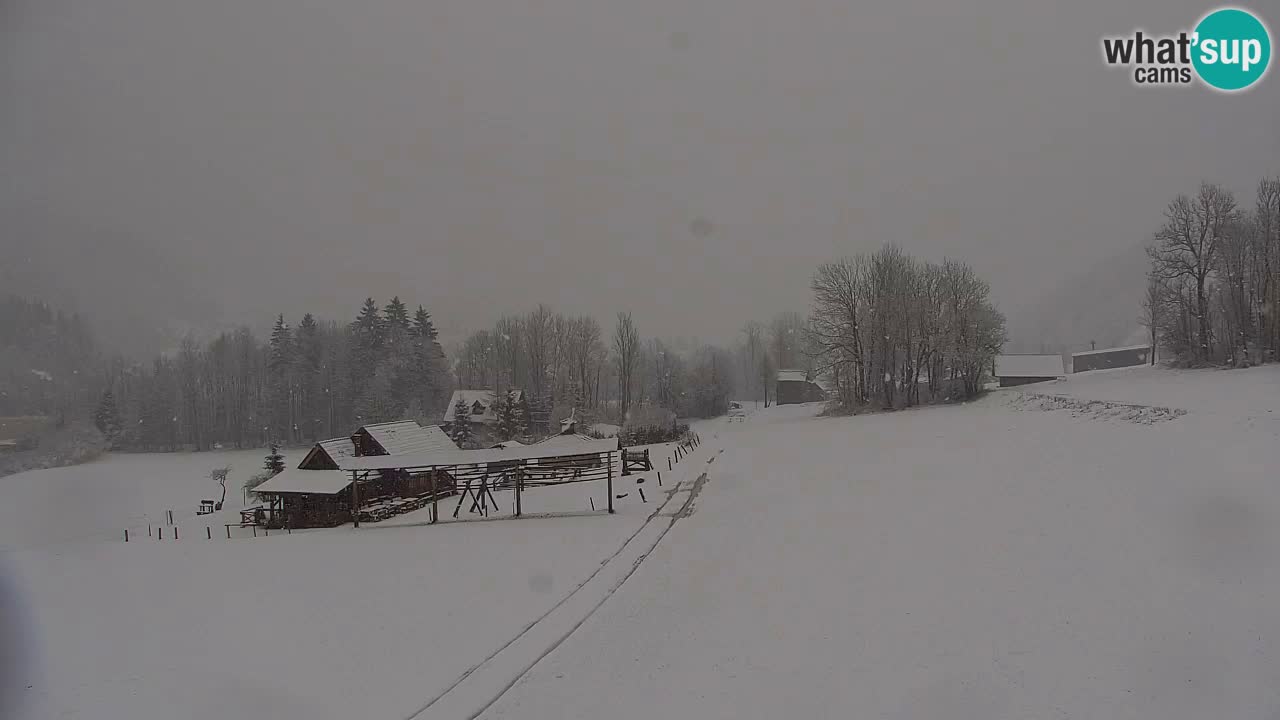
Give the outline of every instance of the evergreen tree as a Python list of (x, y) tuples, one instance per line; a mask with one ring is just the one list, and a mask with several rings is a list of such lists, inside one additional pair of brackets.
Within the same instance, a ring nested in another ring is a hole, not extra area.
[(418, 306), (413, 322), (413, 376), (407, 390), (418, 399), (424, 412), (437, 417), (446, 402), (447, 384), (449, 372), (444, 352), (438, 341), (438, 333), (429, 314), (422, 306)]
[(285, 321), (281, 313), (277, 319), (268, 342), (268, 403), (271, 433), (295, 440), (296, 412), (295, 374), (296, 366), (296, 345), (292, 330)]
[(325, 349), (317, 322), (311, 314), (307, 312), (299, 323), (296, 335), (296, 382), (300, 396), (298, 403), (298, 423), (304, 432), (304, 436), (313, 440), (319, 439), (323, 423), (321, 419), (327, 416), (327, 409), (322, 405), (325, 393), (321, 373), (324, 362)]
[(504, 442), (520, 435), (520, 430), (516, 405), (511, 394), (507, 393), (496, 402), (495, 413), (497, 417), (496, 432), (499, 439)]
[(410, 327), (410, 322), (406, 305), (396, 296), (387, 304), (384, 310), (384, 322), (389, 334), (399, 331), (406, 335)]
[(100, 431), (107, 440), (110, 446), (114, 446), (121, 433), (120, 416), (113, 393), (109, 389), (103, 394), (95, 415), (95, 424)]
[(285, 321), (282, 314), (279, 314), (269, 341), (269, 358), (268, 367), (273, 372), (282, 374), (289, 369), (295, 358), (295, 345), (292, 331)]
[(516, 434), (520, 437), (528, 437), (530, 430), (530, 411), (524, 392), (518, 392), (518, 398), (514, 404), (514, 413), (516, 429)]
[(360, 359), (371, 361), (375, 359), (377, 351), (381, 350), (385, 339), (386, 325), (373, 298), (367, 298), (356, 320), (352, 324), (353, 336), (353, 343), (359, 354), (364, 352), (367, 356)]
[(264, 461), (264, 468), (269, 474), (269, 476), (273, 476), (285, 470), (284, 458), (280, 451), (280, 444), (277, 442), (271, 442), (269, 452)]
[(450, 436), (459, 447), (465, 449), (470, 447), (473, 437), (470, 409), (466, 402), (460, 398), (454, 406), (454, 418), (450, 431)]

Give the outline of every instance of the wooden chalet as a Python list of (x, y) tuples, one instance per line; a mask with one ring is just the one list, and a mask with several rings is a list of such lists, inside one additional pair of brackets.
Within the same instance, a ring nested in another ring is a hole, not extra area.
[(457, 445), (437, 426), (422, 426), (411, 420), (361, 426), (350, 437), (330, 439), (316, 443), (297, 468), (278, 473), (253, 491), (267, 500), (264, 514), (267, 527), (329, 527), (349, 521), (352, 516), (352, 481), (357, 476), (360, 481), (359, 502), (361, 507), (403, 499), (412, 499), (435, 494), (453, 494), (456, 485), (447, 471), (439, 469), (414, 473), (396, 469), (384, 469), (356, 475), (342, 468), (353, 458), (458, 452)]

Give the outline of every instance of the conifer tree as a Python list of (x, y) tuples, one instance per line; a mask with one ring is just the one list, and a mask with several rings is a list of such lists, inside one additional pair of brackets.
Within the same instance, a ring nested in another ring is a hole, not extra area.
[(108, 389), (103, 395), (95, 414), (95, 424), (112, 447), (120, 436), (121, 431), (119, 411), (112, 391)]
[(264, 461), (264, 469), (268, 472), (271, 477), (285, 470), (284, 459), (280, 451), (280, 444), (277, 442), (271, 442), (269, 452)]
[(473, 438), (470, 409), (464, 399), (460, 398), (454, 406), (454, 417), (451, 427), (450, 436), (459, 447), (465, 449), (470, 447)]

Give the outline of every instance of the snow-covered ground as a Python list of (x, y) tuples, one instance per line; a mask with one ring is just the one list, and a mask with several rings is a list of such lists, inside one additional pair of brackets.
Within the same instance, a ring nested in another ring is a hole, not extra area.
[[(970, 404), (846, 418), (818, 418), (819, 404), (760, 408), (740, 423), (702, 422), (703, 446), (669, 472), (664, 449), (654, 452), (666, 482), (618, 482), (618, 515), (591, 514), (588, 497), (602, 503), (603, 490), (584, 485), (534, 491), (525, 496), (525, 511), (567, 513), (558, 516), (425, 526), (423, 510), (375, 525), (239, 540), (193, 538), (125, 544), (104, 534), (68, 533), (9, 536), (0, 557), (34, 616), (30, 689), (36, 717), (466, 718), (725, 718), (764, 717), (973, 718), (1082, 717), (1137, 718), (1274, 717), (1280, 705), (1280, 631), (1274, 602), (1280, 593), (1280, 426), (1279, 368), (1194, 373), (1142, 368), (1075, 376), (1063, 382), (1002, 391)], [(172, 495), (143, 502), (149, 513), (208, 495), (202, 467), (191, 490), (151, 488)], [(0, 508), (31, 478), (0, 481)], [(1019, 400), (1026, 392), (1062, 395), (1068, 400)], [(1168, 412), (1121, 411), (1123, 404), (1160, 406)], [(53, 500), (31, 512), (58, 518)], [(98, 526), (109, 527), (101, 512), (82, 512)]]
[[(823, 717), (894, 718), (1145, 718), (1274, 717), (1280, 704), (1280, 632), (1275, 600), (1280, 594), (1280, 438), (1272, 427), (1242, 425), (1236, 418), (1280, 408), (1272, 370), (1216, 374), (1236, 400), (1214, 397), (1212, 410), (1151, 424), (1070, 412), (1018, 410), (1003, 392), (969, 405), (839, 419), (805, 419), (799, 407), (762, 410), (743, 424), (723, 427), (713, 441), (725, 447), (691, 516), (679, 521), (631, 579), (574, 634), (493, 705), (486, 718)], [(1182, 373), (1153, 374), (1136, 390), (1115, 395), (1173, 405), (1211, 391)]]
[[(219, 499), (221, 489), (208, 475), (212, 469), (230, 465), (226, 505), (222, 515), (201, 517), (201, 532), (206, 521), (215, 525), (239, 519), (235, 511), (243, 506), (241, 488), (247, 478), (262, 471), (265, 449), (197, 453), (111, 454), (83, 465), (32, 471), (0, 478), (0, 551), (82, 540), (122, 540), (125, 528), (140, 530), (145, 537), (147, 524), (164, 525), (169, 509), (178, 523), (194, 517), (201, 499)], [(285, 452), (285, 463), (298, 463), (305, 451), (293, 450)]]
[[(615, 515), (608, 516), (604, 482), (529, 490), (522, 499), (526, 514), (554, 513), (559, 516), (463, 522), (452, 521), (453, 501), (441, 502), (442, 525), (428, 526), (426, 509), (377, 524), (256, 537), (237, 527), (228, 541), (221, 523), (239, 519), (232, 506), (226, 519), (194, 516), (194, 504), (217, 488), (206, 476), (208, 469), (230, 463), (233, 482), (256, 471), (262, 452), (114, 457), (89, 465), (0, 478), (5, 544), (0, 550), (0, 579), (16, 588), (30, 620), (23, 692), (33, 718), (294, 718), (407, 717), (569, 597), (568, 610), (594, 602), (595, 585), (574, 593), (586, 581), (609, 582), (615, 575), (598, 572), (611, 557), (615, 568), (636, 559), (624, 551), (682, 477), (693, 470), (691, 457), (667, 471), (672, 445), (650, 447), (665, 477), (660, 488), (656, 471), (615, 478)], [(180, 541), (166, 525), (164, 540), (146, 537), (146, 517), (161, 525), (170, 506), (180, 522)], [(502, 658), (518, 667), (530, 645), (517, 645)], [(502, 516), (510, 515), (510, 492), (496, 493)], [(124, 544), (122, 528), (141, 519), (141, 530)], [(465, 702), (470, 687), (463, 685), (450, 697)], [(232, 489), (227, 504), (239, 507), (239, 489)], [(551, 615), (539, 626), (552, 628), (559, 615)]]

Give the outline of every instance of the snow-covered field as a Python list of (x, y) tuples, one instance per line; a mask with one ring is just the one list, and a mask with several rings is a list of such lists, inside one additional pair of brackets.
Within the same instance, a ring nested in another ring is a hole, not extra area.
[[(217, 488), (206, 476), (209, 468), (231, 463), (233, 482), (256, 471), (261, 452), (112, 457), (89, 465), (0, 478), (5, 544), (0, 551), (0, 578), (16, 588), (31, 620), (23, 692), (33, 718), (294, 718), (407, 717), (553, 608), (587, 579), (612, 577), (596, 570), (625, 547), (683, 475), (691, 471), (692, 458), (666, 471), (671, 446), (651, 446), (662, 466), (664, 487), (657, 487), (657, 471), (615, 479), (616, 515), (607, 516), (604, 482), (531, 490), (522, 499), (526, 514), (557, 513), (558, 517), (452, 522), (453, 501), (441, 502), (441, 526), (428, 526), (426, 509), (355, 530), (349, 527), (253, 537), (237, 527), (228, 541), (221, 523), (238, 520), (239, 491), (229, 492), (227, 518), (194, 516), (194, 504)], [(146, 518), (160, 524), (171, 506), (179, 520), (181, 540), (166, 526), (164, 540), (146, 537)], [(141, 530), (124, 544), (123, 527), (141, 520)], [(511, 493), (499, 492), (496, 501), (510, 514)], [(576, 595), (590, 599), (594, 586)], [(465, 701), (465, 685), (454, 695)]]
[[(184, 539), (123, 544), (111, 536), (106, 510), (79, 510), (95, 532), (45, 532), (37, 518), (59, 519), (58, 502), (42, 499), (4, 539), (0, 556), (36, 620), (30, 641), (32, 717), (466, 718), (723, 718), (768, 717), (965, 718), (1091, 717), (1124, 718), (1275, 717), (1280, 710), (1280, 613), (1280, 426), (1280, 367), (1239, 371), (1112, 370), (991, 395), (968, 405), (845, 418), (816, 418), (817, 405), (759, 408), (742, 423), (704, 422), (702, 447), (668, 473), (663, 451), (656, 451), (666, 484), (619, 482), (618, 515), (589, 514), (588, 496), (603, 501), (603, 489), (558, 488), (528, 493), (525, 510), (573, 515), (425, 526), (423, 511), (386, 523), (244, 540)], [(141, 502), (149, 514), (208, 495), (201, 466), (190, 491), (155, 479), (119, 492), (167, 495)], [(33, 479), (0, 479), (0, 509), (16, 496), (31, 498)], [(72, 505), (89, 475), (53, 481)], [(1080, 402), (1020, 400), (1022, 393), (1050, 393)], [(1121, 405), (1157, 405), (1169, 413), (1120, 412)]]
[[(0, 551), (82, 540), (122, 540), (125, 527), (140, 531), (145, 536), (148, 523), (164, 524), (169, 509), (178, 523), (193, 517), (201, 499), (219, 499), (221, 490), (208, 473), (218, 467), (231, 466), (224, 513), (200, 518), (201, 532), (205, 521), (217, 525), (239, 519), (235, 511), (243, 506), (241, 488), (247, 478), (262, 471), (265, 449), (195, 453), (135, 454), (111, 454), (84, 465), (32, 471), (0, 478)], [(300, 449), (285, 452), (285, 463), (297, 463), (305, 453)]]

